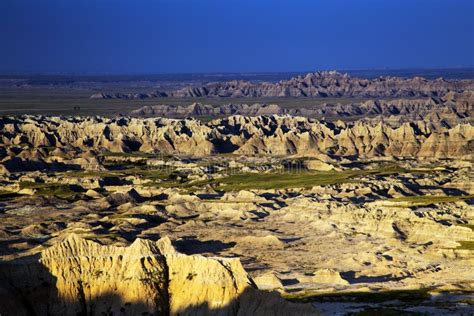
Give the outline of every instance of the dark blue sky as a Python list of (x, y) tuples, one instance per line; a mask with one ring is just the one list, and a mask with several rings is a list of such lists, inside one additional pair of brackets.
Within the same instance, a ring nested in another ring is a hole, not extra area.
[(0, 0), (0, 72), (137, 73), (297, 71), (324, 69), (443, 67), (474, 66), (474, 0), (329, 0), (325, 1), (309, 0), (128, 0)]

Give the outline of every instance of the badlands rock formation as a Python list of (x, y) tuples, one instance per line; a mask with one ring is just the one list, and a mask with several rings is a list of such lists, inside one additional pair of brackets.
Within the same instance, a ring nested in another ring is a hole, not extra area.
[[(157, 152), (169, 154), (205, 155), (223, 153), (254, 155), (262, 154), (273, 155), (356, 157), (443, 157), (472, 158), (474, 142), (474, 127), (469, 123), (458, 124), (451, 127), (438, 127), (422, 121), (406, 123), (393, 127), (381, 122), (377, 123), (364, 122), (346, 123), (340, 121), (332, 123), (299, 117), (281, 116), (262, 116), (254, 117), (234, 116), (205, 123), (192, 119), (178, 120), (159, 118), (149, 119), (123, 118), (70, 118), (31, 116), (24, 116), (17, 118), (0, 118), (0, 143), (3, 147), (0, 153), (5, 160), (1, 163), (8, 172), (20, 168), (36, 170), (41, 166), (30, 165), (32, 161), (42, 160), (45, 156), (50, 156), (47, 148), (55, 148), (57, 155), (52, 167), (60, 169), (63, 160), (61, 150), (74, 148), (85, 153), (77, 162), (93, 169), (96, 162), (87, 152), (94, 151), (129, 152)], [(24, 146), (39, 149), (32, 152), (25, 151), (21, 156), (16, 156)]]
[[(311, 307), (287, 304), (276, 295), (257, 292), (247, 272), (259, 289), (280, 291), (284, 297), (314, 299), (313, 305), (318, 309), (326, 306), (317, 301), (319, 296), (337, 294), (341, 300), (355, 292), (370, 297), (370, 293), (409, 291), (410, 296), (424, 293), (425, 305), (431, 306), (448, 292), (463, 302), (444, 304), (440, 307), (444, 314), (470, 310), (469, 295), (474, 290), (472, 266), (473, 262), (472, 244), (474, 240), (473, 181), (472, 162), (431, 159), (425, 162), (415, 160), (347, 162), (328, 161), (315, 167), (334, 165), (336, 170), (278, 173), (278, 165), (287, 162), (267, 158), (256, 158), (254, 167), (243, 164), (245, 156), (191, 159), (161, 158), (162, 164), (143, 164), (160, 159), (131, 155), (105, 157), (106, 171), (73, 170), (13, 172), (0, 178), (3, 184), (0, 207), (0, 312), (7, 315), (38, 314), (96, 314), (112, 312), (134, 315), (143, 313), (206, 314), (211, 310), (224, 315), (247, 314), (304, 314)], [(240, 181), (250, 178), (245, 189), (220, 186), (233, 174), (223, 168), (230, 162), (244, 173), (235, 175)], [(40, 191), (45, 186), (77, 186), (82, 189), (65, 195), (54, 191)], [(187, 256), (175, 252), (169, 241), (161, 236), (169, 236), (176, 248)], [(341, 174), (350, 175), (345, 181), (337, 181)], [(302, 184), (291, 182), (292, 178), (303, 179)], [(263, 161), (275, 170), (265, 170)], [(262, 181), (271, 188), (257, 186)], [(171, 169), (166, 176), (163, 165)], [(27, 194), (22, 187), (32, 188)]]
[(316, 315), (317, 311), (310, 306), (288, 303), (275, 294), (259, 292), (237, 259), (206, 258), (201, 256), (188, 256), (177, 253), (171, 245), (169, 239), (161, 239), (156, 242), (137, 239), (128, 247), (104, 246), (72, 234), (62, 241), (43, 251), (38, 255), (14, 260), (0, 262), (0, 314), (5, 315), (180, 315), (277, 315), (283, 313), (297, 313), (301, 315)]
[[(384, 78), (365, 82), (328, 72), (277, 84), (256, 84), (258, 91), (276, 92), (275, 87), (302, 85), (288, 90), (297, 95), (303, 91), (346, 91), (351, 94), (382, 93), (406, 95), (409, 86), (415, 88), (418, 99), (379, 100), (286, 110), (276, 105), (226, 105), (218, 107), (194, 104), (189, 107), (159, 106), (142, 108), (134, 115), (224, 116), (207, 122), (196, 119), (20, 116), (0, 117), (0, 314), (4, 315), (150, 315), (298, 315), (339, 312), (404, 313), (473, 314), (474, 179), (473, 173), (474, 129), (472, 122), (472, 91), (456, 92), (468, 87), (471, 81), (454, 81)], [(365, 117), (350, 122), (317, 120), (313, 116)], [(288, 301), (303, 301), (309, 304), (293, 304)], [(237, 89), (225, 88), (231, 95)]]
[(200, 87), (188, 87), (168, 92), (156, 92), (148, 94), (94, 94), (92, 98), (126, 98), (173, 97), (299, 97), (398, 97), (412, 97), (441, 96), (451, 91), (460, 92), (466, 90), (474, 90), (474, 80), (446, 80), (442, 78), (434, 80), (429, 80), (419, 77), (410, 78), (390, 77), (381, 77), (374, 79), (351, 78), (348, 74), (342, 74), (335, 71), (325, 71), (312, 73), (273, 83), (254, 83), (246, 81), (234, 81), (210, 83)]
[[(162, 314), (234, 315), (263, 314), (305, 314), (313, 306), (319, 310), (340, 310), (336, 298), (350, 309), (375, 311), (372, 302), (357, 307), (354, 293), (367, 298), (387, 294), (385, 305), (390, 311), (407, 312), (422, 308), (444, 314), (471, 311), (474, 228), (472, 161), (460, 155), (452, 159), (436, 159), (447, 147), (429, 147), (431, 156), (421, 159), (382, 156), (371, 159), (349, 159), (321, 153), (314, 156), (275, 156), (273, 150), (289, 144), (302, 134), (333, 135), (339, 145), (343, 133), (351, 133), (350, 145), (363, 151), (369, 136), (391, 142), (410, 137), (403, 129), (365, 123), (323, 123), (302, 118), (280, 117), (245, 117), (237, 116), (204, 124), (194, 120), (74, 118), (66, 119), (38, 117), (4, 118), (1, 150), (3, 170), (0, 179), (0, 314), (54, 314)], [(154, 148), (161, 148), (157, 140), (172, 141), (171, 150), (206, 153), (205, 139), (220, 139), (221, 143), (208, 142), (222, 149), (224, 134), (245, 154), (199, 156), (153, 154)], [(459, 139), (458, 149), (472, 145), (472, 127), (466, 123), (464, 128), (425, 129), (413, 133), (420, 137), (426, 133)], [(279, 292), (285, 299), (309, 301), (311, 306), (287, 304), (277, 294), (257, 291), (255, 286), (262, 290)], [(272, 154), (252, 156), (255, 149), (272, 149)], [(329, 146), (328, 139), (320, 138), (310, 146)], [(142, 146), (151, 152), (137, 151), (110, 153), (111, 150), (142, 150)], [(404, 126), (408, 132), (423, 125), (418, 123)], [(185, 142), (195, 138), (198, 132), (204, 135), (200, 142)], [(168, 236), (178, 251), (190, 256), (178, 254), (163, 236)], [(240, 138), (253, 139), (251, 144), (240, 144)], [(399, 291), (410, 297), (407, 303), (399, 297)], [(425, 137), (419, 146), (427, 145)]]
[(361, 103), (341, 104), (329, 104), (315, 105), (311, 107), (285, 108), (275, 104), (229, 104), (216, 106), (194, 103), (188, 106), (170, 105), (162, 105), (146, 106), (130, 112), (130, 116), (141, 117), (165, 117), (174, 118), (197, 117), (224, 117), (234, 115), (254, 116), (265, 115), (287, 115), (320, 118), (324, 117), (335, 118), (349, 118), (372, 117), (378, 120), (382, 120), (393, 126), (405, 122), (424, 121), (435, 127), (446, 126), (453, 126), (462, 122), (471, 122), (474, 114), (474, 92), (467, 92), (457, 93), (449, 92), (442, 98), (435, 97), (420, 99), (369, 100)]

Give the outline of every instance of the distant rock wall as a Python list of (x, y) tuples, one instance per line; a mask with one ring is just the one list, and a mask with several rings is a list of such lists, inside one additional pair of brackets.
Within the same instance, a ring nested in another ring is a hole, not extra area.
[(451, 92), (441, 98), (409, 99), (379, 100), (371, 100), (360, 103), (342, 104), (326, 104), (295, 108), (285, 108), (275, 104), (227, 104), (219, 106), (215, 106), (198, 103), (194, 103), (188, 106), (171, 105), (165, 104), (160, 105), (146, 106), (130, 112), (130, 116), (145, 117), (165, 117), (174, 118), (197, 117), (223, 117), (233, 115), (255, 116), (264, 115), (291, 115), (295, 116), (316, 117), (346, 118), (355, 117), (380, 116), (386, 120), (407, 121), (424, 120), (434, 125), (441, 124), (453, 126), (463, 120), (467, 121), (474, 116), (474, 92), (455, 93)]
[(309, 73), (304, 76), (300, 76), (276, 83), (254, 83), (243, 81), (235, 81), (211, 83), (199, 88), (188, 87), (172, 92), (168, 96), (179, 97), (276, 97), (394, 97), (433, 96), (439, 96), (451, 91), (461, 91), (474, 89), (474, 80), (446, 80), (442, 79), (430, 80), (418, 77), (408, 79), (396, 77), (382, 77), (374, 79), (365, 79), (355, 78), (334, 71)]
[(441, 96), (451, 91), (458, 92), (469, 90), (474, 90), (474, 80), (446, 80), (442, 78), (431, 80), (419, 77), (410, 78), (392, 77), (381, 77), (374, 79), (363, 79), (354, 77), (334, 71), (324, 71), (322, 72), (309, 73), (303, 76), (294, 77), (288, 80), (283, 80), (276, 83), (263, 82), (255, 83), (247, 81), (238, 81), (216, 82), (197, 87), (187, 87), (168, 92), (158, 91), (146, 94), (112, 94), (98, 93), (91, 96), (92, 98), (110, 99), (108, 98), (138, 99), (158, 97), (263, 97), (392, 97), (418, 97)]

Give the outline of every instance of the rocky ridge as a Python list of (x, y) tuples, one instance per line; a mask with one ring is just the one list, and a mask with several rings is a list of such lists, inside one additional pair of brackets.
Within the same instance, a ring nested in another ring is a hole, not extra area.
[(474, 92), (455, 93), (451, 92), (441, 98), (412, 99), (370, 100), (361, 103), (341, 104), (323, 104), (310, 107), (288, 108), (282, 107), (277, 104), (227, 104), (219, 106), (215, 106), (198, 103), (194, 103), (188, 106), (173, 105), (163, 104), (143, 107), (130, 112), (130, 116), (143, 117), (165, 117), (174, 118), (197, 117), (222, 117), (234, 115), (254, 116), (265, 115), (286, 115), (310, 117), (320, 117), (343, 118), (376, 117), (388, 122), (408, 122), (422, 120), (435, 125), (453, 126), (463, 121), (470, 122), (474, 112)]
[(459, 92), (474, 89), (474, 80), (447, 80), (440, 78), (431, 81), (421, 77), (408, 78), (394, 77), (381, 77), (374, 79), (367, 79), (357, 78), (334, 71), (322, 71), (295, 77), (288, 80), (283, 80), (276, 83), (262, 82), (255, 83), (247, 81), (238, 81), (216, 82), (197, 87), (191, 86), (168, 92), (158, 91), (146, 94), (109, 94), (101, 93), (95, 94), (90, 98), (106, 98), (137, 99), (160, 97), (252, 97), (378, 97), (418, 97), (441, 96), (451, 91)]
[[(149, 119), (127, 118), (126, 117), (113, 119), (97, 117), (92, 118), (72, 117), (67, 118), (53, 117), (24, 116), (17, 118), (0, 118), (0, 132), (1, 156), (8, 160), (2, 163), (7, 169), (15, 164), (8, 159), (15, 158), (20, 165), (22, 159), (36, 160), (31, 155), (41, 159), (43, 150), (53, 147), (59, 152), (65, 148), (75, 148), (86, 153), (91, 150), (118, 152), (157, 152), (171, 154), (204, 155), (223, 153), (254, 155), (261, 154), (278, 155), (313, 156), (325, 155), (343, 157), (445, 157), (472, 158), (474, 142), (474, 127), (468, 123), (434, 129), (424, 121), (404, 123), (397, 127), (391, 127), (381, 122), (376, 124), (364, 122), (346, 123), (340, 121), (332, 123), (300, 117), (280, 116), (262, 116), (254, 117), (234, 116), (205, 123), (192, 119), (179, 120), (160, 118)], [(16, 157), (14, 146), (36, 148), (45, 147), (24, 157)], [(93, 157), (83, 157), (82, 163), (87, 164)]]

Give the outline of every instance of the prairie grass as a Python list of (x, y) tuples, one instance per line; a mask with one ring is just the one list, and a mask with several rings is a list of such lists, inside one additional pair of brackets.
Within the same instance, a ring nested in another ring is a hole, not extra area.
[(448, 196), (421, 195), (423, 196), (417, 196), (399, 197), (389, 200), (393, 202), (398, 202), (407, 203), (413, 205), (420, 206), (434, 204), (447, 203), (451, 203), (468, 200), (470, 199), (474, 199), (474, 195), (470, 195)]
[(40, 183), (30, 182), (24, 181), (26, 182), (20, 182), (20, 189), (30, 189), (35, 190), (35, 195), (44, 196), (54, 196), (62, 198), (69, 198), (75, 195), (77, 191), (74, 191), (72, 186), (63, 184), (49, 183)]

